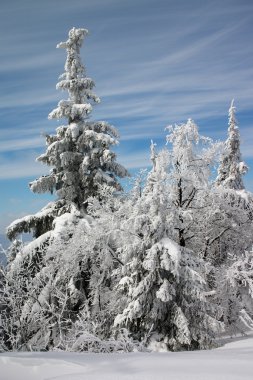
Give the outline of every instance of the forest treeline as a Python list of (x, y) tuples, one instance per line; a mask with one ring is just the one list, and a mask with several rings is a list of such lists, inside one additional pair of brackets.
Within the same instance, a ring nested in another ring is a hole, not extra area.
[[(62, 42), (56, 47), (66, 49), (67, 55), (64, 72), (57, 83), (57, 89), (67, 91), (69, 99), (60, 101), (57, 106), (49, 115), (50, 119), (63, 119), (63, 124), (57, 128), (55, 134), (46, 136), (47, 150), (36, 159), (50, 167), (49, 173), (28, 184), (34, 193), (56, 193), (56, 199), (34, 215), (29, 215), (13, 222), (6, 230), (11, 243), (7, 251), (8, 265), (1, 269), (0, 302), (0, 350), (66, 350), (104, 352), (141, 350), (182, 350), (205, 349), (214, 346), (216, 337), (224, 333), (232, 334), (253, 328), (253, 255), (252, 251), (253, 233), (253, 196), (244, 188), (243, 175), (249, 170), (241, 158), (239, 130), (235, 115), (235, 106), (232, 101), (229, 111), (227, 141), (221, 143), (200, 135), (196, 124), (190, 119), (184, 124), (167, 127), (166, 146), (158, 152), (153, 141), (150, 148), (151, 170), (142, 170), (136, 177), (132, 189), (125, 194), (119, 180), (128, 176), (128, 171), (119, 163), (112, 149), (118, 142), (118, 131), (107, 122), (90, 120), (92, 105), (100, 101), (93, 91), (94, 81), (86, 76), (80, 55), (80, 48), (88, 30), (72, 28), (66, 42)], [(20, 234), (32, 232), (34, 239), (27, 244), (18, 239)]]

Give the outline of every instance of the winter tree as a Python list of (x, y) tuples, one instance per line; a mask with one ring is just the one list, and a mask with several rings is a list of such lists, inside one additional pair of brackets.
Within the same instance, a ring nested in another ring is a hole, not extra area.
[[(219, 303), (222, 307), (222, 318), (228, 331), (233, 332), (241, 331), (252, 324), (251, 315), (247, 306), (252, 300), (251, 286), (252, 276), (251, 272), (252, 254), (245, 253), (252, 250), (252, 222), (253, 208), (252, 195), (244, 189), (243, 176), (248, 170), (247, 165), (241, 160), (240, 143), (240, 136), (235, 114), (236, 109), (232, 100), (229, 112), (229, 120), (228, 137), (225, 143), (225, 149), (218, 170), (218, 174), (213, 191), (215, 211), (206, 226), (208, 232), (205, 254), (206, 259), (212, 266), (210, 278), (214, 292), (214, 296), (213, 303)], [(241, 280), (239, 274), (240, 270), (245, 279)]]
[(179, 245), (197, 251), (200, 258), (204, 256), (203, 229), (206, 220), (209, 219), (214, 209), (214, 201), (212, 196), (210, 183), (211, 171), (217, 159), (217, 155), (220, 149), (220, 144), (214, 142), (209, 138), (204, 137), (199, 134), (197, 125), (190, 119), (185, 124), (172, 126), (168, 127), (167, 143), (170, 145), (170, 155), (171, 157), (169, 169), (169, 191), (173, 217), (172, 227), (173, 233), (173, 238)]
[(218, 186), (221, 185), (225, 188), (237, 190), (241, 190), (245, 188), (244, 187), (242, 176), (247, 172), (248, 168), (246, 164), (241, 160), (240, 143), (240, 134), (235, 115), (236, 108), (234, 105), (234, 100), (232, 100), (230, 108), (229, 107), (228, 137), (225, 143), (225, 152), (222, 158), (218, 171), (218, 176), (216, 182)]
[(126, 169), (116, 162), (116, 155), (109, 148), (117, 143), (118, 132), (114, 128), (104, 121), (90, 121), (89, 116), (92, 110), (92, 103), (98, 103), (99, 99), (92, 91), (95, 85), (92, 79), (86, 77), (84, 67), (81, 61), (80, 50), (84, 38), (89, 32), (85, 29), (72, 28), (69, 33), (68, 41), (59, 43), (56, 47), (66, 49), (67, 55), (65, 70), (55, 88), (67, 91), (69, 96), (67, 100), (61, 100), (56, 108), (49, 115), (49, 119), (65, 119), (68, 123), (58, 127), (55, 135), (46, 135), (46, 141), (48, 146), (46, 152), (38, 157), (37, 160), (51, 167), (50, 174), (41, 177), (30, 183), (31, 190), (36, 193), (56, 192), (58, 200), (49, 204), (41, 212), (14, 222), (7, 230), (8, 235), (11, 239), (18, 233), (32, 230), (36, 238), (51, 229), (54, 218), (59, 215), (71, 211), (74, 207), (81, 212), (85, 211), (87, 198), (97, 193), (98, 185), (104, 183), (118, 190), (122, 189), (116, 178), (128, 175)]
[(249, 329), (253, 329), (253, 255), (252, 251), (239, 252), (241, 254), (236, 257), (231, 255), (227, 261), (217, 269), (217, 276), (216, 301), (220, 303), (223, 311), (222, 318), (226, 327), (226, 331), (232, 335), (238, 333), (242, 333), (248, 331)]
[[(207, 294), (213, 294), (215, 297), (208, 296), (209, 302), (214, 305), (221, 305), (218, 309), (217, 318), (225, 323), (226, 327), (230, 329), (231, 325), (235, 330), (236, 322), (242, 321), (241, 314), (249, 310), (244, 303), (246, 296), (240, 297), (241, 293), (247, 293), (250, 300), (251, 292), (246, 290), (251, 288), (250, 282), (251, 274), (250, 264), (246, 264), (243, 260), (245, 250), (251, 250), (252, 242), (252, 198), (251, 194), (242, 189), (227, 189), (222, 186), (212, 187), (211, 173), (218, 159), (221, 145), (199, 135), (195, 124), (190, 119), (185, 125), (170, 127), (170, 133), (167, 138), (168, 142), (172, 144), (171, 155), (171, 164), (167, 189), (170, 196), (172, 220), (172, 238), (181, 246), (190, 249), (205, 262), (205, 272), (203, 272), (206, 283)], [(231, 273), (234, 273), (234, 268), (243, 267), (248, 269), (248, 281), (244, 288), (240, 280), (224, 282), (224, 278), (229, 278)], [(234, 110), (233, 107), (230, 111), (230, 125), (234, 125)]]
[[(178, 206), (174, 197), (171, 193), (175, 185), (168, 170), (173, 160), (173, 156), (166, 149), (156, 155), (154, 143), (151, 143), (151, 158), (153, 162), (153, 168), (149, 176), (141, 197), (129, 205), (131, 213), (121, 226), (128, 234), (129, 238), (123, 244), (121, 249), (125, 264), (121, 267), (121, 278), (118, 285), (117, 310), (121, 311), (115, 318), (115, 327), (126, 327), (136, 339), (140, 340), (153, 349), (167, 349), (174, 350), (206, 348), (211, 345), (215, 330), (220, 327), (215, 317), (217, 310), (208, 301), (205, 296), (206, 287), (205, 276), (205, 263), (196, 253), (185, 247), (186, 243), (177, 229), (182, 213), (176, 210)], [(178, 137), (174, 142), (176, 146), (179, 142), (179, 134), (186, 135), (194, 131), (193, 123), (189, 122), (187, 128), (177, 129)], [(192, 188), (186, 190), (186, 181), (184, 185), (184, 193), (190, 206), (190, 200), (193, 196)], [(181, 147), (180, 155), (188, 154), (183, 143)], [(175, 197), (178, 191), (177, 185), (174, 192)], [(181, 178), (177, 175), (177, 182)]]
[(93, 92), (94, 82), (85, 75), (85, 69), (81, 62), (80, 49), (88, 30), (72, 28), (68, 40), (56, 46), (67, 50), (66, 70), (60, 77), (57, 88), (68, 92), (68, 100), (61, 100), (58, 105), (49, 115), (50, 119), (64, 119), (63, 125), (58, 126), (55, 134), (46, 136), (47, 150), (37, 159), (51, 168), (49, 174), (41, 177), (30, 183), (30, 189), (36, 193), (51, 192), (58, 197), (37, 213), (15, 221), (7, 228), (8, 237), (13, 240), (22, 232), (33, 232), (34, 240), (25, 245), (15, 239), (8, 250), (8, 266), (0, 272), (1, 313), (0, 328), (0, 350), (73, 350), (101, 352), (128, 351), (145, 346), (155, 350), (186, 350), (207, 348), (213, 345), (215, 335), (225, 326), (230, 331), (243, 325), (252, 326), (253, 279), (252, 228), (252, 195), (244, 189), (242, 178), (248, 167), (241, 161), (239, 132), (235, 118), (235, 108), (232, 102), (229, 112), (229, 134), (215, 184), (210, 179), (218, 157), (221, 145), (201, 136), (195, 123), (190, 118), (185, 124), (168, 127), (167, 148), (157, 153), (155, 143), (151, 141), (151, 153), (152, 171), (141, 171), (129, 194), (120, 194), (121, 187), (118, 178), (128, 175), (127, 170), (117, 163), (115, 154), (111, 149), (117, 142), (118, 132), (105, 121), (90, 121), (92, 106), (100, 101)]
[[(30, 183), (31, 190), (38, 193), (55, 192), (58, 198), (49, 204), (36, 214), (27, 216), (12, 223), (7, 230), (8, 237), (12, 239), (22, 232), (33, 232), (35, 239), (11, 255), (5, 277), (4, 298), (12, 300), (4, 313), (9, 328), (4, 332), (8, 342), (7, 346), (11, 349), (47, 349), (54, 347), (66, 347), (66, 333), (78, 318), (79, 312), (89, 315), (91, 303), (91, 288), (96, 279), (100, 283), (99, 275), (103, 275), (100, 268), (101, 264), (98, 257), (91, 257), (96, 252), (89, 234), (91, 227), (96, 231), (95, 219), (87, 214), (88, 199), (92, 197), (102, 200), (104, 194), (99, 189), (104, 185), (110, 187), (114, 192), (122, 189), (117, 178), (128, 175), (126, 169), (116, 162), (116, 156), (110, 148), (117, 143), (118, 132), (105, 121), (89, 121), (89, 115), (92, 109), (92, 103), (100, 101), (92, 92), (95, 83), (85, 75), (85, 69), (81, 62), (80, 48), (88, 30), (74, 28), (70, 30), (68, 40), (57, 45), (58, 48), (65, 48), (67, 52), (65, 71), (57, 85), (58, 89), (67, 90), (69, 96), (67, 100), (60, 101), (57, 107), (49, 115), (50, 119), (65, 119), (68, 123), (58, 127), (55, 135), (46, 136), (47, 146), (46, 152), (38, 157), (39, 161), (51, 167), (50, 173)], [(19, 278), (19, 285), (22, 296), (19, 303), (13, 302), (16, 290), (15, 278)], [(93, 271), (92, 261), (97, 262), (98, 272)]]

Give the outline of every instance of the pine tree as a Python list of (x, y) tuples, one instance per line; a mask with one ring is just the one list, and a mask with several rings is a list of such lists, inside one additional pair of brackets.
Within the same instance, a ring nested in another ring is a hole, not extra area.
[(38, 157), (37, 160), (52, 167), (50, 174), (41, 177), (30, 183), (31, 190), (36, 193), (56, 192), (58, 200), (49, 204), (40, 212), (34, 215), (23, 218), (14, 222), (7, 230), (8, 238), (13, 238), (17, 233), (33, 231), (36, 238), (51, 228), (55, 217), (75, 209), (83, 212), (87, 206), (86, 202), (89, 197), (96, 195), (99, 185), (104, 183), (118, 190), (122, 190), (116, 176), (123, 177), (128, 175), (126, 169), (116, 162), (116, 155), (110, 149), (111, 145), (116, 145), (118, 134), (115, 128), (103, 121), (90, 121), (88, 118), (92, 108), (91, 102), (99, 103), (99, 99), (92, 91), (95, 85), (92, 79), (85, 76), (85, 69), (81, 62), (80, 49), (84, 38), (89, 32), (85, 29), (78, 29), (74, 28), (70, 30), (68, 41), (57, 44), (57, 48), (65, 48), (67, 52), (67, 57), (65, 65), (65, 72), (60, 76), (60, 80), (57, 84), (57, 89), (68, 91), (68, 100), (62, 100), (58, 103), (58, 107), (49, 114), (49, 119), (66, 119), (68, 123), (57, 128), (55, 135), (46, 135), (46, 141), (48, 146), (46, 152)]
[[(53, 347), (66, 348), (68, 331), (72, 329), (81, 314), (90, 316), (93, 308), (91, 304), (94, 292), (92, 286), (103, 282), (102, 263), (97, 241), (89, 231), (94, 228), (94, 232), (103, 234), (103, 230), (96, 230), (96, 217), (88, 215), (87, 209), (90, 197), (102, 202), (105, 195), (101, 190), (101, 186), (108, 186), (113, 194), (122, 188), (116, 178), (128, 175), (126, 169), (116, 162), (116, 155), (110, 150), (111, 146), (117, 144), (117, 131), (107, 123), (102, 121), (94, 122), (88, 119), (92, 106), (89, 102), (98, 102), (98, 98), (92, 93), (94, 82), (85, 76), (85, 71), (80, 59), (80, 48), (88, 30), (74, 28), (70, 30), (68, 40), (56, 46), (68, 50), (64, 73), (56, 87), (68, 91), (69, 98), (59, 102), (58, 107), (49, 114), (49, 118), (67, 118), (67, 124), (57, 128), (55, 135), (46, 136), (48, 146), (45, 153), (38, 157), (39, 161), (52, 167), (49, 174), (30, 183), (31, 190), (38, 193), (50, 191), (56, 193), (58, 199), (50, 203), (35, 215), (29, 215), (12, 223), (7, 230), (9, 238), (14, 239), (19, 233), (33, 231), (35, 239), (18, 250), (14, 250), (5, 275), (4, 288), (4, 298), (10, 302), (3, 317), (6, 341), (3, 342), (11, 349), (49, 349)], [(17, 285), (21, 296), (15, 300)], [(114, 265), (108, 259), (107, 268)], [(14, 282), (18, 278), (18, 283)]]
[(245, 162), (241, 161), (240, 142), (240, 134), (235, 115), (236, 108), (234, 105), (234, 100), (232, 100), (230, 108), (229, 107), (228, 137), (225, 143), (225, 152), (223, 156), (222, 160), (218, 169), (218, 176), (216, 180), (217, 186), (222, 185), (224, 188), (238, 190), (242, 190), (245, 188), (243, 182), (242, 176), (249, 170)]
[[(175, 350), (207, 348), (212, 344), (215, 327), (218, 328), (218, 324), (215, 319), (215, 309), (205, 298), (206, 285), (205, 280), (205, 263), (191, 250), (186, 248), (182, 241), (175, 232), (178, 214), (174, 202), (174, 198), (171, 194), (174, 184), (168, 171), (173, 157), (166, 149), (156, 155), (153, 142), (151, 148), (151, 157), (153, 161), (153, 168), (149, 175), (141, 197), (128, 200), (131, 213), (121, 224), (122, 228), (129, 232), (122, 244), (122, 256), (124, 264), (121, 268), (121, 278), (117, 287), (118, 293), (116, 308), (120, 312), (115, 318), (115, 328), (125, 327), (130, 331), (134, 338), (140, 340), (154, 349), (164, 349)], [(190, 188), (187, 194), (193, 193)], [(184, 146), (180, 154), (184, 154)], [(184, 133), (183, 127), (180, 132)], [(178, 244), (174, 239), (178, 239)]]
[[(241, 160), (240, 143), (240, 134), (235, 115), (236, 109), (232, 100), (229, 110), (229, 120), (228, 137), (225, 143), (225, 149), (218, 170), (218, 176), (215, 183), (216, 187), (214, 190), (216, 210), (216, 215), (214, 220), (210, 219), (210, 225), (212, 225), (212, 231), (216, 231), (215, 243), (213, 249), (209, 250), (209, 259), (213, 266), (213, 283), (215, 291), (214, 302), (219, 303), (223, 308), (222, 318), (228, 331), (233, 332), (237, 332), (249, 327), (252, 321), (247, 313), (247, 303), (252, 301), (252, 293), (249, 291), (247, 296), (242, 297), (241, 294), (249, 285), (252, 276), (251, 269), (251, 265), (247, 265), (245, 258), (252, 258), (252, 253), (250, 256), (244, 251), (251, 251), (252, 245), (252, 221), (253, 209), (252, 194), (245, 189), (243, 181), (243, 175), (247, 173), (248, 169), (247, 165)], [(241, 275), (245, 275), (245, 279), (240, 280)], [(239, 266), (242, 273), (240, 275), (238, 270)], [(220, 234), (216, 233), (220, 230)]]

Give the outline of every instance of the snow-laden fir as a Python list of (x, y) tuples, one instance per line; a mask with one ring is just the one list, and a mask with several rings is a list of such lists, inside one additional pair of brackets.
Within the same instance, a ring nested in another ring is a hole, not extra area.
[[(56, 134), (46, 136), (47, 150), (37, 160), (51, 167), (49, 173), (30, 183), (31, 190), (37, 193), (52, 192), (57, 198), (35, 214), (15, 221), (7, 228), (7, 235), (13, 241), (7, 251), (8, 263), (1, 271), (1, 290), (0, 350), (5, 351), (30, 351), (53, 350), (102, 352), (106, 353), (127, 351), (208, 349), (217, 345), (217, 337), (224, 333), (237, 333), (253, 328), (253, 255), (252, 251), (253, 233), (253, 210), (252, 195), (244, 188), (242, 176), (247, 172), (247, 166), (241, 159), (239, 130), (235, 117), (235, 107), (233, 101), (229, 110), (228, 140), (222, 144), (200, 135), (196, 124), (190, 119), (184, 124), (167, 127), (166, 147), (157, 153), (155, 143), (151, 141), (151, 154), (152, 170), (139, 173), (130, 193), (124, 194), (118, 178), (128, 176), (127, 170), (118, 163), (112, 148), (118, 141), (118, 132), (106, 122), (89, 120), (93, 104), (100, 101), (93, 92), (94, 82), (86, 76), (84, 67), (81, 62), (80, 48), (88, 30), (72, 28), (67, 41), (56, 46), (67, 50), (65, 73), (60, 77), (57, 88), (68, 92), (68, 99), (59, 101), (58, 105), (49, 115), (49, 119), (63, 119), (64, 124), (57, 127)], [(33, 232), (34, 240), (25, 244), (18, 240), (19, 233)], [(217, 179), (213, 180), (218, 169)]]

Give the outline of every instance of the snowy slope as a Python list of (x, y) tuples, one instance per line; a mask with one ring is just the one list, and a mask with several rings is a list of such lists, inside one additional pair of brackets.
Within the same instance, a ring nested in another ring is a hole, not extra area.
[(50, 352), (44, 353), (4, 353), (0, 355), (0, 380), (79, 380), (83, 379), (88, 380), (176, 380), (241, 380), (253, 378), (253, 335), (242, 339), (234, 340), (222, 347), (214, 350), (202, 351), (171, 353), (141, 353), (119, 354), (91, 354)]

